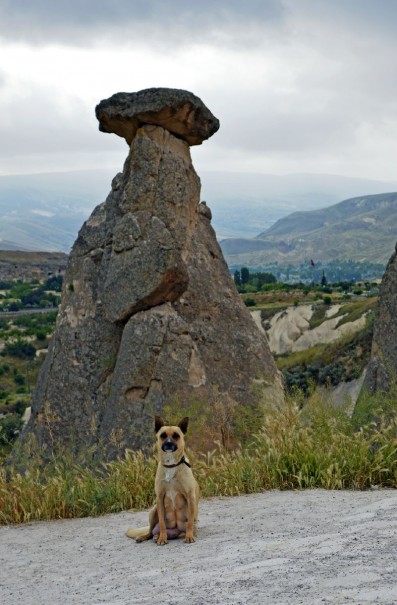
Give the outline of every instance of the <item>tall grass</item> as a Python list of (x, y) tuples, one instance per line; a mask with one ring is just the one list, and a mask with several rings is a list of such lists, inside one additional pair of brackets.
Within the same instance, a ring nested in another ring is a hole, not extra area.
[[(203, 496), (219, 496), (247, 494), (275, 488), (284, 489), (302, 488), (351, 489), (365, 489), (373, 485), (397, 487), (397, 418), (396, 414), (379, 415), (375, 421), (358, 430), (345, 412), (335, 408), (325, 399), (313, 397), (303, 408), (299, 396), (265, 410), (264, 427), (242, 447), (227, 449), (219, 443), (216, 448), (203, 454), (192, 452), (193, 468)], [(63, 451), (43, 469), (35, 463), (23, 475), (11, 469), (0, 469), (0, 524), (19, 523), (34, 520), (79, 517), (148, 507), (153, 503), (156, 460), (154, 456), (145, 457), (141, 452), (127, 452), (124, 459), (94, 467), (78, 465)]]

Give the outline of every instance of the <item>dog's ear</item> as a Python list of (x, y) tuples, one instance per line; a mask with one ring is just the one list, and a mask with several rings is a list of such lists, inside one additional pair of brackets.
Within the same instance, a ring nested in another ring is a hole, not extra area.
[(155, 430), (156, 434), (164, 425), (164, 422), (162, 418), (161, 417), (156, 415), (155, 418)]
[(189, 417), (186, 417), (182, 419), (178, 426), (185, 435), (187, 432), (188, 425), (189, 419)]

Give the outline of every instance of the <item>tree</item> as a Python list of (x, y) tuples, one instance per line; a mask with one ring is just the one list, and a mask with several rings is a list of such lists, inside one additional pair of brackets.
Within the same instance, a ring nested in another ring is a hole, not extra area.
[(328, 282), (328, 281), (325, 274), (324, 269), (323, 271), (321, 281), (321, 286), (327, 286)]
[(234, 282), (237, 287), (241, 286), (242, 282), (241, 281), (241, 275), (239, 270), (236, 270), (234, 273)]
[(246, 267), (242, 267), (241, 270), (241, 283), (244, 284), (248, 283), (248, 282), (250, 278), (250, 273), (248, 268)]

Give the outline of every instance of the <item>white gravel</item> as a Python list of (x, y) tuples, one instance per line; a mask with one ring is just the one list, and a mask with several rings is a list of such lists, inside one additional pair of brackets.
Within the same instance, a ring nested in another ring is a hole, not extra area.
[(191, 605), (322, 604), (380, 604), (395, 605), (397, 601), (397, 490), (379, 490), (361, 492), (312, 490), (303, 492), (275, 491), (236, 498), (210, 499), (201, 502), (198, 540), (193, 546), (176, 539), (163, 547), (150, 542), (139, 544), (123, 535), (127, 527), (145, 525), (147, 512), (115, 514), (103, 517), (37, 523), (0, 528), (0, 604), (14, 605), (69, 605), (186, 604)]

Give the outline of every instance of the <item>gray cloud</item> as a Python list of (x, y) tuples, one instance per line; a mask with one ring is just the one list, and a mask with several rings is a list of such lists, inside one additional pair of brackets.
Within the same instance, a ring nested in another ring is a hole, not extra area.
[(72, 42), (76, 44), (89, 45), (98, 37), (113, 38), (120, 42), (123, 36), (132, 44), (134, 40), (151, 39), (159, 42), (178, 39), (181, 44), (189, 43), (194, 39), (200, 41), (208, 38), (215, 39), (217, 30), (223, 32), (222, 38), (224, 43), (226, 34), (230, 30), (231, 38), (246, 38), (248, 29), (259, 21), (265, 23), (273, 23), (281, 20), (284, 13), (283, 3), (279, 0), (219, 0), (215, 3), (211, 0), (202, 0), (198, 3), (190, 3), (185, 0), (107, 0), (58, 0), (54, 2), (47, 0), (0, 0), (0, 36), (6, 39), (24, 40), (34, 44), (47, 44), (51, 42)]
[[(280, 157), (281, 172), (283, 157), (296, 162), (339, 162), (345, 175), (353, 161), (356, 174), (361, 161), (367, 167), (376, 155), (378, 166), (389, 165), (397, 137), (397, 81), (394, 71), (397, 54), (397, 42), (393, 30), (397, 16), (397, 1), (386, 0), (323, 0), (226, 0), (189, 3), (184, 0), (135, 0), (98, 0), (40, 1), (0, 0), (0, 36), (42, 46), (54, 41), (73, 51), (71, 65), (54, 70), (54, 84), (57, 77), (67, 81), (69, 71), (87, 70), (87, 75), (98, 73), (97, 81), (103, 82), (105, 97), (118, 90), (109, 90), (115, 71), (120, 70), (120, 90), (134, 90), (151, 85), (167, 85), (192, 89), (221, 120), (221, 129), (214, 140), (205, 145), (205, 154), (216, 167), (217, 156), (240, 158), (246, 169), (251, 159), (260, 158), (266, 171), (266, 158)], [(88, 107), (86, 99), (92, 96), (89, 85), (96, 86), (95, 76), (82, 85), (85, 90), (65, 91), (65, 99), (59, 100), (59, 92), (35, 83), (32, 63), (32, 81), (17, 83), (11, 93), (0, 99), (0, 124), (5, 160), (22, 151), (27, 155), (47, 154), (48, 162), (60, 149), (64, 154), (91, 153), (107, 149), (112, 153), (126, 154), (124, 142), (111, 135), (105, 140), (98, 132), (93, 110), (96, 99)], [(80, 66), (75, 54), (76, 46), (88, 46), (103, 40), (103, 48), (115, 53), (113, 65), (107, 66), (99, 62)], [(195, 60), (194, 66), (183, 62), (185, 48)], [(175, 79), (173, 70), (180, 60), (183, 65)], [(123, 48), (134, 51), (123, 61)], [(28, 91), (23, 97), (18, 90)]]
[[(295, 15), (301, 15), (309, 18), (320, 19), (330, 27), (335, 24), (351, 27), (355, 30), (364, 29), (374, 32), (381, 30), (394, 36), (397, 16), (397, 3), (393, 0), (351, 0), (314, 0), (283, 0), (289, 12)], [(334, 29), (335, 41), (338, 37), (338, 31)]]

